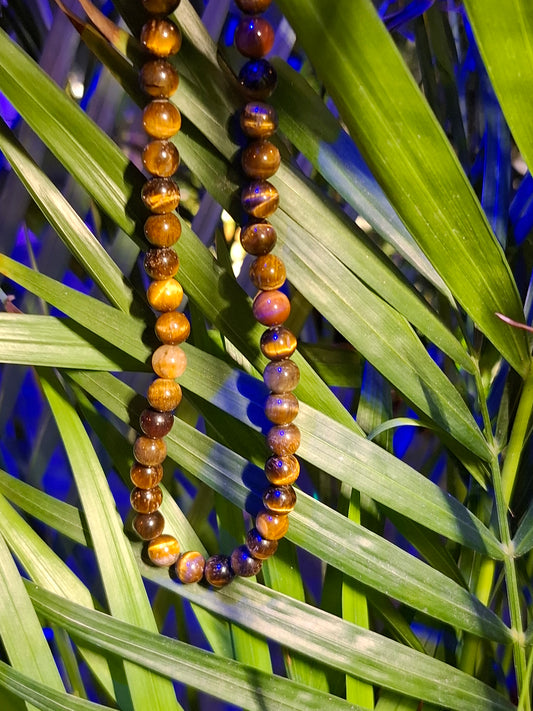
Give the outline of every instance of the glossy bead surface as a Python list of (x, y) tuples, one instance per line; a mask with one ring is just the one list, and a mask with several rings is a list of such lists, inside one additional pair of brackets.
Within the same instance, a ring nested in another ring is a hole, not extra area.
[(135, 488), (131, 491), (130, 498), (130, 502), (133, 509), (138, 512), (144, 514), (148, 514), (152, 513), (158, 509), (162, 502), (162, 490), (158, 485), (150, 489)]
[(238, 78), (241, 85), (259, 99), (265, 99), (269, 97), (277, 86), (277, 74), (273, 66), (266, 59), (251, 59), (242, 67), (239, 73)]
[(254, 18), (243, 18), (237, 27), (235, 34), (235, 45), (238, 51), (245, 57), (257, 59), (269, 53), (273, 47), (275, 36), (274, 30), (271, 24), (265, 18), (259, 17)]
[(180, 191), (175, 181), (170, 178), (163, 178), (155, 177), (147, 181), (142, 188), (141, 195), (142, 200), (147, 209), (154, 213), (161, 214), (173, 211), (179, 205), (180, 199)]
[(279, 151), (275, 145), (269, 141), (262, 140), (252, 142), (243, 151), (241, 157), (241, 165), (244, 172), (248, 177), (256, 179), (265, 179), (270, 177), (275, 174), (280, 165), (281, 159)]
[(143, 125), (146, 133), (154, 138), (161, 139), (167, 139), (176, 134), (181, 129), (181, 116), (179, 110), (170, 101), (163, 99), (155, 99), (146, 106), (143, 112)]
[(254, 299), (252, 307), (254, 318), (265, 326), (279, 326), (287, 319), (290, 313), (290, 302), (287, 296), (282, 292), (274, 290), (272, 291), (262, 291), (258, 293)]
[(180, 555), (176, 564), (176, 572), (180, 581), (185, 584), (189, 584), (199, 582), (202, 578), (204, 574), (205, 564), (205, 559), (203, 555), (196, 551), (187, 551)]
[(166, 57), (177, 53), (181, 49), (182, 38), (180, 30), (174, 23), (169, 20), (152, 18), (144, 24), (141, 31), (140, 40), (143, 47), (152, 54), (161, 57)]
[(265, 464), (265, 472), (266, 476), (271, 483), (278, 486), (293, 484), (298, 478), (300, 471), (300, 465), (298, 460), (293, 454), (280, 457), (274, 456), (269, 458)]
[(283, 456), (295, 453), (300, 445), (301, 435), (298, 427), (292, 423), (285, 425), (276, 425), (269, 430), (266, 436), (266, 440), (267, 446), (271, 449), (273, 453), (279, 456)]
[(264, 510), (259, 512), (256, 518), (255, 524), (258, 531), (261, 536), (269, 540), (279, 540), (287, 533), (289, 526), (289, 519), (287, 515), (283, 514), (277, 514), (267, 510)]
[(147, 291), (147, 299), (152, 308), (162, 312), (172, 311), (178, 308), (183, 298), (183, 289), (180, 283), (171, 278), (165, 280), (152, 282)]
[(256, 258), (250, 267), (249, 274), (252, 282), (259, 290), (275, 290), (280, 288), (286, 280), (286, 272), (285, 267), (281, 259), (272, 254), (269, 254)]
[(287, 514), (294, 510), (297, 498), (295, 490), (290, 486), (270, 486), (265, 491), (262, 498), (265, 508), (275, 513), (282, 514)]
[(274, 555), (278, 547), (278, 540), (269, 540), (262, 537), (256, 528), (252, 528), (247, 534), (246, 539), (246, 546), (254, 558), (261, 560), (264, 560)]
[(271, 360), (281, 360), (289, 357), (295, 352), (297, 345), (297, 340), (293, 333), (288, 329), (282, 326), (275, 326), (265, 331), (262, 335), (260, 341), (260, 347), (263, 354)]
[(245, 545), (235, 548), (231, 555), (231, 567), (236, 576), (247, 577), (255, 576), (261, 570), (262, 564), (261, 560), (253, 557), (248, 549)]
[(139, 75), (140, 85), (143, 91), (155, 98), (168, 98), (176, 92), (179, 84), (179, 75), (171, 63), (164, 59), (155, 59), (150, 61), (145, 62), (140, 71)]
[(130, 479), (135, 486), (142, 489), (151, 489), (161, 482), (163, 475), (163, 468), (160, 464), (153, 466), (143, 466), (136, 462), (135, 461), (130, 470)]
[(133, 448), (135, 459), (141, 464), (148, 466), (154, 466), (162, 463), (166, 456), (166, 445), (163, 439), (154, 439), (143, 436), (139, 436), (135, 441)]
[(265, 11), (271, 4), (272, 0), (235, 0), (236, 4), (242, 12), (249, 14), (257, 14)]
[(240, 124), (243, 131), (249, 138), (267, 138), (277, 131), (278, 123), (278, 118), (275, 109), (269, 104), (258, 102), (248, 102), (242, 110), (240, 116)]
[(176, 563), (179, 557), (179, 543), (172, 535), (164, 534), (150, 541), (147, 547), (147, 553), (150, 560), (153, 564), (162, 567), (168, 567)]
[(132, 521), (132, 527), (140, 538), (144, 540), (151, 540), (161, 535), (164, 529), (165, 523), (164, 518), (160, 511), (156, 511), (151, 514), (137, 514)]
[(299, 383), (300, 375), (299, 368), (292, 360), (286, 359), (287, 360), (276, 361), (268, 364), (265, 368), (263, 375), (264, 381), (269, 390), (275, 393), (282, 393), (289, 392), (295, 389)]
[(190, 324), (185, 314), (175, 311), (161, 314), (157, 320), (155, 326), (155, 332), (159, 340), (163, 343), (169, 345), (177, 345), (185, 341), (190, 336)]
[(152, 356), (152, 367), (154, 371), (159, 377), (167, 379), (173, 379), (182, 375), (186, 368), (187, 362), (185, 352), (179, 346), (173, 345), (162, 345), (155, 350)]
[(143, 7), (149, 14), (157, 16), (165, 16), (175, 11), (180, 4), (180, 0), (142, 0)]
[(165, 437), (171, 430), (174, 423), (174, 419), (172, 411), (163, 412), (149, 408), (145, 408), (141, 413), (139, 421), (140, 427), (143, 433), (148, 437), (155, 439)]
[(279, 204), (279, 194), (276, 188), (269, 182), (265, 180), (255, 180), (245, 186), (241, 193), (241, 203), (244, 210), (247, 214), (257, 218), (265, 218), (274, 213)]
[(275, 245), (277, 240), (277, 235), (273, 226), (268, 221), (252, 222), (241, 229), (240, 238), (243, 249), (248, 253), (256, 256), (265, 255), (271, 251)]
[(230, 583), (234, 576), (230, 563), (230, 558), (224, 555), (218, 554), (207, 559), (205, 566), (204, 575), (207, 582), (214, 587), (220, 588)]
[(155, 246), (165, 247), (175, 244), (180, 238), (182, 229), (180, 221), (178, 217), (172, 213), (156, 215), (149, 216), (146, 221), (144, 227), (145, 236), (148, 241)]
[(155, 280), (162, 280), (174, 277), (179, 268), (179, 259), (177, 253), (171, 248), (154, 248), (147, 251), (144, 258), (144, 267), (145, 271), (149, 277)]
[(168, 411), (172, 411), (180, 404), (182, 397), (181, 387), (174, 380), (158, 378), (150, 384), (147, 393), (147, 399), (151, 407), (162, 412)]
[(270, 394), (266, 401), (264, 410), (267, 418), (275, 424), (287, 424), (293, 421), (297, 415), (299, 410), (299, 404), (298, 399), (290, 392), (277, 394)]
[(152, 174), (158, 177), (170, 177), (178, 170), (180, 159), (178, 150), (172, 142), (165, 140), (154, 140), (147, 144), (142, 153), (142, 159), (145, 169)]

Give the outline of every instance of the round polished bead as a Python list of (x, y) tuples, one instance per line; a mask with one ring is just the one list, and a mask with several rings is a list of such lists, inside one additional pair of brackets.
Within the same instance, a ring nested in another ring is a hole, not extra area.
[(243, 131), (249, 138), (268, 138), (277, 130), (278, 124), (278, 118), (275, 109), (269, 104), (258, 102), (249, 102), (243, 108), (240, 115), (240, 124)]
[(165, 344), (157, 348), (152, 355), (152, 367), (154, 371), (159, 377), (167, 379), (173, 379), (182, 375), (186, 368), (187, 362), (185, 353), (178, 345), (167, 345)]
[(246, 185), (243, 189), (241, 195), (241, 203), (245, 212), (250, 215), (257, 218), (265, 218), (274, 213), (278, 206), (279, 202), (279, 194), (276, 188), (269, 182), (265, 180), (256, 180)]
[(256, 258), (250, 267), (249, 273), (252, 283), (259, 289), (266, 291), (279, 289), (285, 281), (286, 277), (286, 271), (282, 260), (278, 257), (272, 254), (269, 254)]
[(162, 490), (158, 485), (150, 489), (135, 488), (131, 491), (130, 498), (130, 502), (133, 509), (138, 512), (144, 514), (150, 514), (157, 510), (161, 506), (162, 500)]
[(174, 423), (174, 419), (172, 411), (163, 412), (149, 408), (145, 408), (141, 413), (139, 422), (142, 432), (148, 437), (155, 439), (165, 437), (171, 430)]
[(259, 99), (265, 99), (269, 97), (277, 86), (277, 74), (273, 66), (266, 59), (251, 59), (241, 68), (238, 78), (241, 85)]
[(279, 540), (286, 534), (289, 527), (289, 517), (285, 514), (277, 514), (267, 510), (263, 510), (257, 515), (255, 523), (258, 531), (261, 536), (269, 540)]
[(143, 466), (136, 462), (135, 461), (130, 470), (130, 477), (133, 484), (140, 489), (151, 489), (161, 482), (163, 475), (163, 468), (160, 464), (153, 466)]
[(253, 314), (256, 320), (266, 326), (279, 326), (287, 319), (290, 313), (290, 302), (287, 296), (282, 292), (275, 290), (270, 291), (262, 291), (257, 294), (253, 302)]
[(287, 514), (294, 510), (296, 503), (296, 493), (292, 486), (269, 486), (265, 491), (262, 498), (265, 508), (272, 512), (280, 514)]
[(151, 540), (161, 535), (164, 529), (165, 523), (163, 515), (159, 511), (155, 511), (150, 514), (137, 514), (133, 520), (132, 525), (138, 536), (144, 540)]
[(180, 191), (178, 186), (173, 179), (156, 177), (148, 180), (144, 185), (141, 192), (141, 197), (145, 206), (153, 213), (161, 214), (171, 212), (179, 205), (180, 199)]
[(253, 557), (248, 549), (245, 545), (235, 548), (231, 555), (231, 567), (236, 576), (247, 577), (255, 576), (261, 570), (262, 564), (261, 560)]
[(142, 0), (143, 7), (149, 14), (163, 17), (175, 11), (180, 4), (180, 0)]
[(240, 238), (243, 249), (250, 254), (257, 256), (268, 254), (276, 244), (277, 238), (276, 232), (273, 226), (268, 222), (264, 220), (263, 221), (251, 223), (241, 229)]
[(270, 177), (275, 174), (280, 165), (281, 159), (279, 151), (275, 145), (269, 141), (263, 140), (251, 142), (243, 151), (241, 157), (241, 165), (244, 172), (247, 176), (256, 179), (265, 179)]
[(179, 543), (172, 535), (164, 534), (150, 541), (147, 547), (147, 553), (150, 560), (153, 564), (162, 567), (168, 567), (176, 563), (179, 557)]
[(258, 59), (269, 53), (273, 47), (275, 36), (274, 30), (271, 24), (265, 18), (259, 17), (253, 18), (243, 18), (240, 22), (235, 32), (235, 45), (238, 51), (245, 57)]
[(269, 430), (266, 436), (266, 440), (267, 446), (271, 449), (273, 453), (279, 456), (283, 456), (295, 453), (300, 445), (301, 436), (299, 428), (292, 423), (284, 425), (276, 425)]
[(265, 473), (268, 480), (273, 484), (279, 486), (288, 485), (294, 483), (297, 479), (300, 472), (300, 465), (298, 460), (293, 454), (280, 457), (274, 456), (269, 458), (265, 464)]
[(166, 445), (163, 439), (155, 439), (144, 436), (139, 436), (135, 441), (133, 451), (136, 460), (141, 464), (148, 466), (154, 466), (163, 462), (166, 456)]
[(275, 424), (287, 424), (293, 421), (297, 415), (299, 410), (299, 406), (298, 399), (290, 392), (277, 394), (270, 394), (265, 404), (265, 414), (268, 419)]
[(205, 563), (205, 559), (203, 555), (196, 551), (187, 551), (180, 555), (176, 564), (176, 572), (180, 581), (185, 584), (195, 583), (200, 581), (204, 575)]
[(152, 54), (161, 57), (166, 57), (177, 53), (181, 49), (182, 38), (180, 30), (174, 23), (167, 19), (160, 19), (152, 18), (144, 24), (141, 31), (140, 40), (143, 47)]
[(143, 125), (146, 133), (154, 138), (161, 139), (167, 139), (174, 135), (180, 130), (181, 124), (181, 116), (179, 111), (176, 106), (166, 99), (155, 99), (146, 106), (143, 112)]
[(282, 393), (289, 392), (295, 389), (299, 383), (300, 375), (298, 366), (291, 360), (285, 359), (286, 360), (276, 361), (268, 364), (263, 372), (264, 381), (268, 389), (274, 393)]
[(222, 587), (230, 583), (234, 576), (230, 563), (230, 558), (227, 556), (218, 554), (210, 557), (206, 561), (204, 573), (206, 581), (211, 585), (218, 588)]
[(276, 326), (266, 330), (262, 335), (260, 341), (260, 347), (263, 354), (271, 360), (279, 360), (290, 357), (295, 351), (297, 346), (297, 340), (294, 334), (288, 329), (283, 326)]
[(171, 248), (153, 248), (146, 252), (144, 260), (144, 267), (145, 271), (149, 277), (155, 280), (162, 280), (174, 277), (179, 268), (179, 259), (177, 253)]
[(142, 153), (142, 159), (145, 169), (152, 174), (159, 177), (170, 177), (178, 170), (180, 159), (178, 150), (172, 142), (165, 140), (154, 140), (147, 144)]
[(181, 224), (179, 218), (172, 212), (167, 214), (153, 215), (146, 220), (144, 227), (144, 232), (147, 240), (155, 246), (165, 247), (175, 244), (179, 239), (181, 235)]
[(164, 59), (155, 59), (147, 62), (141, 68), (139, 76), (141, 88), (150, 96), (157, 98), (168, 98), (176, 92), (179, 84), (179, 77), (178, 73), (171, 63)]
[(147, 299), (149, 303), (155, 310), (163, 312), (172, 311), (178, 308), (183, 298), (183, 289), (180, 283), (171, 278), (160, 281), (155, 281), (150, 284), (147, 291)]
[(272, 0), (235, 0), (236, 4), (242, 12), (249, 14), (256, 14), (264, 12), (271, 4)]
[(151, 407), (162, 412), (172, 411), (180, 404), (182, 397), (181, 387), (174, 380), (158, 378), (151, 383), (147, 392), (147, 399)]
[(190, 334), (190, 324), (185, 314), (175, 311), (161, 314), (157, 320), (155, 326), (155, 331), (158, 338), (162, 343), (169, 345), (177, 345), (185, 341)]
[(260, 560), (264, 560), (274, 555), (278, 547), (278, 540), (269, 540), (261, 536), (256, 528), (252, 528), (248, 533), (246, 537), (246, 546), (253, 557)]

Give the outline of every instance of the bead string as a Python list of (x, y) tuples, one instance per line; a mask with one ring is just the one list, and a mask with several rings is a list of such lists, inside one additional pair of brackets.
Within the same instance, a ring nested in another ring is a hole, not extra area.
[(179, 344), (188, 338), (191, 329), (187, 317), (178, 310), (184, 291), (175, 277), (179, 266), (179, 256), (172, 247), (180, 237), (181, 225), (174, 211), (179, 205), (180, 191), (172, 177), (179, 167), (179, 153), (170, 139), (181, 129), (180, 112), (169, 100), (178, 88), (179, 76), (168, 58), (179, 51), (182, 42), (179, 28), (166, 17), (178, 7), (180, 0), (141, 0), (150, 17), (141, 30), (141, 44), (150, 55), (140, 70), (140, 85), (151, 99), (143, 113), (143, 126), (150, 139), (143, 152), (143, 166), (151, 176), (143, 187), (141, 195), (144, 204), (151, 213), (144, 226), (145, 236), (150, 245), (144, 257), (144, 268), (151, 281), (147, 291), (147, 299), (151, 307), (160, 313), (154, 328), (161, 344), (152, 355), (152, 367), (157, 377), (147, 389), (148, 406), (140, 415), (140, 431), (133, 448), (135, 460), (130, 473), (134, 487), (130, 498), (135, 514), (133, 526), (138, 535), (147, 542), (147, 556), (157, 566), (174, 566), (178, 579), (184, 583), (199, 582), (203, 578), (214, 587), (223, 587), (237, 575), (246, 577), (258, 574), (264, 560), (274, 554), (289, 525), (288, 515), (296, 503), (296, 494), (292, 486), (299, 474), (299, 464), (294, 454), (300, 443), (300, 433), (293, 421), (298, 412), (298, 401), (292, 392), (299, 382), (299, 369), (290, 358), (297, 346), (296, 338), (283, 324), (290, 312), (290, 301), (280, 289), (285, 281), (285, 268), (281, 259), (270, 253), (276, 242), (276, 231), (266, 219), (278, 208), (278, 191), (268, 180), (280, 166), (280, 155), (276, 146), (268, 140), (277, 129), (277, 116), (272, 106), (264, 103), (276, 86), (276, 71), (264, 57), (273, 47), (274, 31), (270, 23), (258, 15), (268, 8), (272, 0), (235, 0), (244, 15), (235, 33), (235, 46), (248, 60), (239, 73), (240, 84), (253, 99), (241, 111), (241, 128), (249, 141), (242, 152), (242, 168), (247, 180), (242, 190), (241, 204), (248, 217), (241, 229), (241, 242), (245, 251), (256, 257), (250, 268), (250, 278), (258, 290), (253, 302), (254, 318), (267, 327), (261, 338), (261, 351), (271, 361), (264, 370), (264, 380), (270, 392), (265, 405), (265, 414), (273, 425), (265, 437), (272, 454), (265, 464), (265, 474), (270, 484), (263, 493), (263, 506), (246, 538), (246, 543), (236, 548), (230, 556), (219, 554), (206, 559), (197, 551), (180, 552), (178, 540), (164, 532), (165, 521), (159, 509), (162, 501), (161, 481), (166, 450), (164, 438), (172, 428), (174, 410), (181, 400), (181, 388), (175, 381), (186, 369), (186, 356)]

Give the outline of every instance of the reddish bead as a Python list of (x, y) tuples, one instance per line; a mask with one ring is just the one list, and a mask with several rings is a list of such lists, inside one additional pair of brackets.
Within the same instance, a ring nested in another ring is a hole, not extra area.
[(151, 489), (161, 482), (163, 475), (163, 468), (160, 464), (153, 466), (143, 466), (136, 462), (135, 461), (130, 470), (130, 477), (133, 484), (137, 487), (143, 489)]
[(279, 202), (279, 194), (276, 188), (269, 182), (265, 180), (256, 180), (246, 185), (242, 191), (241, 196), (241, 203), (245, 212), (257, 218), (265, 218), (274, 213), (278, 206)]
[(235, 0), (236, 4), (242, 12), (249, 14), (258, 14), (264, 12), (271, 4), (272, 0)]
[(204, 573), (207, 582), (214, 587), (220, 588), (231, 582), (234, 576), (230, 563), (230, 559), (228, 556), (220, 555), (213, 555), (206, 562)]
[(287, 296), (283, 293), (274, 289), (273, 291), (262, 291), (257, 294), (253, 302), (253, 313), (256, 320), (266, 326), (279, 326), (287, 319), (290, 313), (290, 302)]
[(176, 10), (180, 3), (180, 0), (142, 0), (143, 7), (151, 15), (163, 17), (170, 14)]
[(151, 407), (162, 412), (168, 411), (172, 411), (178, 406), (181, 401), (182, 397), (181, 387), (174, 380), (158, 378), (151, 383), (148, 389), (147, 395), (147, 399)]
[(155, 310), (163, 312), (172, 311), (178, 308), (183, 298), (183, 289), (180, 283), (173, 278), (163, 280), (153, 281), (150, 285), (147, 291), (147, 299), (149, 303)]
[(288, 329), (282, 326), (276, 326), (267, 330), (262, 334), (260, 342), (260, 347), (263, 354), (271, 360), (281, 360), (289, 357), (295, 352), (297, 345), (297, 340), (293, 333)]
[(169, 345), (176, 345), (185, 341), (188, 337), (190, 333), (190, 323), (186, 316), (180, 312), (174, 311), (172, 312), (166, 312), (160, 315), (155, 324), (155, 331), (158, 338), (162, 343)]
[(180, 50), (182, 41), (181, 33), (179, 29), (174, 23), (169, 20), (152, 18), (146, 22), (141, 31), (140, 40), (144, 48), (150, 53), (160, 57), (165, 57), (175, 54)]
[(243, 577), (249, 577), (257, 575), (261, 569), (262, 565), (262, 560), (253, 557), (248, 549), (245, 545), (241, 545), (232, 552), (231, 559), (231, 568), (236, 575)]
[(156, 177), (148, 180), (144, 185), (141, 192), (141, 197), (143, 202), (147, 209), (154, 213), (161, 214), (171, 212), (178, 207), (180, 200), (180, 191), (178, 186), (173, 179)]
[(162, 489), (158, 486), (148, 489), (135, 488), (131, 491), (130, 498), (130, 502), (133, 509), (138, 512), (144, 514), (149, 514), (154, 512), (161, 506), (162, 500)]
[(150, 96), (157, 98), (168, 98), (176, 92), (179, 84), (179, 75), (171, 63), (164, 59), (155, 59), (144, 63), (139, 74), (141, 88)]
[(269, 291), (278, 289), (282, 286), (286, 279), (286, 274), (285, 267), (281, 259), (272, 254), (267, 254), (259, 257), (251, 264), (249, 272), (252, 283), (260, 290)]
[(148, 557), (153, 564), (162, 567), (168, 567), (175, 564), (179, 557), (179, 543), (173, 536), (164, 534), (150, 541), (147, 548)]
[(299, 410), (299, 406), (298, 399), (290, 392), (277, 394), (270, 394), (265, 404), (265, 414), (270, 421), (279, 425), (291, 423), (297, 415)]
[(265, 491), (262, 498), (265, 508), (275, 513), (282, 514), (287, 514), (294, 510), (296, 503), (296, 493), (292, 486), (270, 486)]
[(274, 555), (278, 547), (278, 540), (270, 540), (261, 536), (255, 527), (248, 532), (246, 539), (246, 545), (253, 557), (260, 560), (264, 560)]
[(185, 353), (179, 346), (173, 345), (162, 345), (155, 350), (152, 356), (152, 366), (154, 371), (159, 377), (167, 379), (173, 379), (182, 375), (186, 368), (187, 361)]
[(179, 556), (178, 560), (176, 563), (176, 572), (180, 581), (185, 584), (195, 583), (200, 581), (204, 575), (205, 563), (205, 559), (203, 555), (196, 551), (187, 551)]
[(165, 523), (163, 515), (157, 510), (150, 514), (142, 514), (138, 513), (134, 518), (132, 524), (133, 528), (141, 539), (146, 540), (151, 540), (161, 535), (164, 529)]
[(295, 389), (299, 383), (300, 375), (298, 366), (291, 360), (287, 359), (284, 360), (271, 362), (266, 367), (263, 374), (264, 381), (269, 390), (275, 393), (282, 393), (289, 392)]
[(271, 449), (273, 453), (279, 456), (283, 456), (295, 453), (300, 445), (301, 435), (298, 427), (292, 423), (284, 425), (277, 425), (271, 428), (267, 434), (266, 438), (267, 446)]
[(300, 465), (298, 460), (293, 454), (279, 457), (275, 456), (269, 458), (265, 465), (265, 472), (266, 476), (271, 483), (278, 486), (292, 484), (297, 480), (300, 472)]
[(250, 102), (245, 105), (241, 112), (240, 119), (240, 124), (243, 131), (249, 138), (267, 138), (273, 134), (277, 129), (278, 125), (278, 119), (276, 111), (271, 105), (260, 102)]
[(259, 17), (254, 18), (243, 18), (237, 27), (235, 34), (235, 45), (238, 51), (244, 56), (257, 59), (269, 53), (273, 47), (275, 36), (274, 30), (271, 24), (265, 18)]
[(162, 463), (166, 456), (166, 445), (163, 439), (154, 439), (143, 436), (138, 436), (134, 444), (133, 450), (135, 458), (139, 463), (148, 466), (154, 466)]
[(147, 408), (141, 412), (139, 423), (141, 429), (145, 435), (151, 438), (161, 438), (166, 436), (171, 430), (174, 423), (174, 419), (172, 411), (163, 412)]
[(155, 99), (147, 105), (143, 112), (143, 125), (147, 134), (157, 139), (167, 139), (176, 134), (181, 129), (181, 116), (179, 111), (176, 106), (166, 99)]
[(174, 144), (167, 140), (154, 140), (147, 144), (143, 151), (142, 157), (143, 165), (147, 171), (156, 176), (166, 178), (170, 177), (178, 170), (180, 159), (178, 150)]
[(276, 514), (264, 509), (257, 515), (255, 523), (260, 536), (269, 540), (279, 540), (287, 533), (289, 526), (289, 520), (287, 515), (283, 514)]
[(165, 247), (175, 244), (179, 239), (181, 235), (181, 224), (179, 218), (171, 212), (167, 214), (153, 215), (146, 220), (144, 227), (144, 232), (147, 240), (152, 244), (156, 246)]

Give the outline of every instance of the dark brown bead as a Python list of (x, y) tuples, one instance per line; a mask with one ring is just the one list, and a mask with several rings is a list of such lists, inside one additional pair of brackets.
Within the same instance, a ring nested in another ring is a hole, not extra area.
[(178, 150), (172, 142), (165, 140), (154, 140), (147, 144), (143, 151), (142, 158), (143, 164), (146, 170), (152, 174), (159, 177), (170, 177), (178, 170), (180, 159)]
[(240, 119), (240, 124), (243, 131), (249, 138), (267, 138), (273, 134), (277, 129), (278, 125), (278, 119), (276, 111), (271, 105), (260, 102), (250, 102), (245, 105), (241, 112)]
[(141, 31), (140, 40), (144, 48), (152, 54), (161, 57), (166, 57), (177, 53), (181, 49), (182, 38), (180, 30), (174, 23), (169, 20), (152, 18), (145, 23)]
[(268, 389), (274, 393), (282, 393), (289, 392), (295, 389), (299, 383), (300, 375), (298, 366), (291, 360), (285, 359), (286, 360), (276, 361), (268, 364), (263, 372), (264, 381)]
[(163, 312), (172, 311), (178, 308), (183, 298), (183, 289), (180, 283), (173, 278), (160, 281), (153, 281), (150, 285), (147, 291), (147, 299), (149, 303), (155, 310)]
[(260, 560), (264, 560), (274, 555), (278, 547), (278, 540), (269, 540), (262, 537), (256, 528), (252, 528), (248, 533), (246, 537), (246, 545), (253, 557)]
[(296, 493), (292, 486), (270, 486), (265, 491), (262, 498), (265, 508), (275, 513), (282, 514), (288, 514), (295, 508), (296, 502)]
[(273, 290), (271, 291), (262, 291), (257, 294), (253, 302), (253, 314), (256, 320), (266, 326), (279, 326), (287, 319), (290, 313), (290, 302), (287, 296), (281, 291)]
[(179, 556), (178, 560), (176, 563), (176, 572), (180, 581), (185, 584), (195, 583), (200, 581), (204, 575), (205, 563), (205, 559), (203, 555), (196, 551), (187, 551)]
[(275, 424), (287, 424), (293, 421), (297, 415), (299, 410), (299, 406), (298, 399), (290, 392), (277, 394), (270, 394), (265, 404), (265, 414), (269, 420)]
[(263, 100), (268, 98), (272, 94), (276, 87), (277, 83), (277, 74), (273, 66), (266, 59), (251, 59), (241, 68), (238, 78), (242, 87), (252, 94), (253, 97)]
[(294, 483), (298, 478), (300, 471), (300, 465), (298, 460), (293, 454), (280, 457), (274, 456), (269, 458), (266, 462), (265, 467), (265, 472), (266, 476), (271, 483), (278, 486), (286, 485)]
[(231, 567), (236, 576), (249, 577), (257, 575), (261, 569), (262, 565), (262, 560), (253, 557), (245, 544), (234, 549), (231, 556)]
[(172, 535), (164, 534), (150, 541), (147, 547), (148, 557), (153, 564), (160, 567), (169, 567), (178, 561), (179, 555), (179, 543)]
[(180, 0), (142, 0), (143, 7), (151, 15), (163, 17), (172, 13), (176, 10), (180, 3)]
[(185, 314), (175, 311), (161, 314), (157, 320), (155, 326), (155, 331), (158, 338), (162, 343), (169, 345), (177, 345), (185, 341), (190, 334), (190, 324)]
[(185, 353), (178, 345), (162, 345), (155, 350), (152, 356), (152, 367), (154, 371), (159, 377), (167, 379), (173, 379), (182, 375), (186, 368), (187, 362)]
[(154, 138), (161, 139), (168, 139), (177, 133), (181, 127), (181, 116), (179, 111), (176, 106), (166, 99), (155, 99), (146, 106), (143, 112), (143, 125), (146, 133)]
[(271, 449), (273, 453), (279, 456), (283, 456), (295, 453), (300, 445), (301, 435), (298, 427), (292, 423), (285, 425), (276, 425), (269, 430), (266, 437), (267, 446)]
[(139, 78), (141, 88), (150, 96), (156, 98), (168, 98), (176, 92), (179, 84), (179, 75), (171, 63), (164, 59), (155, 59), (150, 61), (145, 62), (140, 71)]
[(264, 12), (271, 4), (272, 0), (235, 0), (236, 4), (242, 12), (249, 14), (258, 14)]
[(139, 463), (148, 466), (154, 466), (163, 462), (166, 456), (166, 445), (163, 439), (154, 439), (143, 436), (138, 436), (134, 444), (133, 450), (135, 458)]
[(136, 462), (135, 461), (130, 470), (130, 477), (133, 484), (140, 489), (151, 489), (159, 484), (163, 476), (163, 468), (160, 464), (153, 466), (144, 466)]
[(133, 528), (141, 539), (146, 540), (151, 540), (161, 535), (164, 529), (165, 523), (164, 517), (158, 510), (150, 514), (137, 514), (134, 518), (132, 524)]
[(179, 205), (180, 199), (180, 192), (179, 188), (173, 179), (156, 177), (147, 181), (142, 188), (141, 197), (144, 204), (150, 211), (159, 214), (171, 212)]
[(250, 215), (257, 218), (265, 218), (274, 213), (278, 206), (279, 202), (279, 194), (276, 188), (269, 182), (265, 180), (256, 180), (246, 185), (243, 189), (241, 195), (241, 203), (245, 212)]
[(278, 148), (269, 141), (262, 140), (252, 142), (243, 151), (241, 157), (241, 165), (244, 172), (248, 177), (256, 179), (265, 179), (270, 177), (275, 174), (280, 165), (281, 159)]
[(297, 345), (297, 340), (293, 333), (288, 329), (282, 326), (275, 326), (265, 331), (261, 336), (260, 345), (262, 353), (271, 360), (281, 360), (289, 357), (295, 352)]
[(180, 404), (182, 397), (181, 387), (173, 379), (166, 379), (158, 378), (149, 385), (147, 395), (147, 399), (151, 407), (162, 412), (168, 411), (172, 411)]
[(256, 258), (250, 267), (249, 273), (252, 283), (259, 289), (266, 291), (275, 290), (280, 288), (286, 280), (286, 271), (282, 260), (273, 254), (269, 254)]
[(287, 533), (289, 526), (289, 517), (285, 514), (277, 514), (267, 510), (263, 510), (257, 515), (255, 523), (258, 531), (261, 536), (269, 540), (279, 540)]
[(237, 27), (235, 34), (235, 45), (238, 51), (244, 56), (257, 59), (269, 53), (273, 47), (275, 36), (274, 30), (271, 24), (265, 18), (259, 17), (254, 18), (243, 18)]
[(143, 514), (150, 514), (157, 510), (161, 506), (162, 500), (162, 490), (158, 485), (150, 489), (142, 489), (137, 487), (132, 490), (130, 496), (131, 507), (136, 511)]
[(174, 423), (174, 419), (172, 411), (162, 412), (154, 409), (146, 408), (141, 413), (139, 422), (141, 430), (147, 437), (154, 438), (161, 438), (166, 436), (171, 430)]
[(167, 214), (155, 215), (150, 216), (146, 221), (144, 227), (144, 232), (147, 240), (155, 246), (165, 247), (175, 244), (179, 239), (181, 235), (181, 224), (179, 218), (171, 212)]
[(230, 563), (230, 558), (227, 556), (218, 554), (207, 559), (204, 572), (204, 575), (207, 582), (214, 587), (220, 588), (231, 582), (234, 576)]
[(263, 221), (251, 223), (241, 229), (240, 238), (243, 249), (250, 254), (257, 256), (267, 254), (272, 250), (276, 243), (277, 237), (274, 227), (268, 222), (264, 220)]
[(144, 260), (144, 267), (145, 271), (149, 277), (155, 280), (161, 280), (173, 277), (178, 272), (179, 264), (179, 259), (177, 253), (171, 248), (153, 248), (146, 252)]

